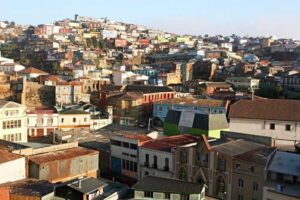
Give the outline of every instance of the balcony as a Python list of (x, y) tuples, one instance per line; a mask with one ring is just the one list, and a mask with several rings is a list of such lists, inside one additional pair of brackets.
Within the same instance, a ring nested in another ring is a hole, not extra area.
[(157, 169), (157, 165), (158, 164), (154, 163), (152, 164), (152, 168)]
[(144, 166), (149, 167), (149, 162), (144, 162)]

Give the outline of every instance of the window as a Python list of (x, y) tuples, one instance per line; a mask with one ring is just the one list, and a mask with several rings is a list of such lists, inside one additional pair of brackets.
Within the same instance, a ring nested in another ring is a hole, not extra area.
[(219, 158), (218, 161), (218, 169), (221, 170), (225, 170), (226, 168), (226, 161), (224, 157), (223, 156)]
[(181, 162), (183, 163), (187, 163), (187, 152), (183, 150), (182, 152), (181, 150)]
[(111, 140), (111, 145), (120, 146), (121, 146), (121, 142), (116, 140)]
[(240, 169), (241, 167), (240, 163), (236, 163), (235, 166), (236, 169)]
[(134, 162), (132, 161), (130, 161), (130, 166), (129, 170), (131, 171), (135, 170), (133, 169), (134, 167)]
[(254, 167), (252, 165), (250, 168), (251, 173), (252, 172), (254, 172)]
[(275, 125), (276, 124), (272, 123), (270, 125), (270, 130), (275, 130)]
[(128, 148), (129, 148), (129, 143), (125, 142), (123, 142), (123, 147)]
[(159, 106), (159, 112), (162, 112), (163, 108), (162, 110), (162, 106)]
[(61, 123), (64, 123), (64, 118), (61, 118)]
[(149, 175), (149, 172), (147, 171), (145, 171), (144, 175), (147, 176)]
[(126, 169), (126, 160), (123, 159), (122, 162), (122, 169)]
[(170, 193), (165, 193), (164, 197), (165, 196), (164, 200), (165, 199), (170, 199)]
[(134, 172), (137, 172), (137, 164), (138, 163), (134, 162)]
[(87, 118), (85, 116), (84, 118), (84, 122), (87, 122)]
[(47, 123), (51, 125), (53, 124), (53, 119), (54, 118), (50, 117), (47, 119)]
[(129, 160), (126, 160), (126, 169), (129, 169), (131, 167), (129, 166), (130, 164)]
[(238, 200), (243, 200), (243, 195), (238, 194), (240, 195), (238, 195)]
[(285, 130), (287, 131), (291, 131), (291, 126), (292, 125), (288, 124), (286, 125), (285, 126)]
[(254, 182), (253, 185), (253, 191), (258, 191), (258, 183)]
[(155, 156), (157, 155), (153, 156), (153, 166), (152, 167), (156, 169), (157, 167), (157, 156)]
[(243, 188), (243, 179), (239, 179), (238, 182), (238, 186), (239, 188)]
[(145, 191), (144, 193), (144, 197), (153, 198), (153, 192), (151, 192)]
[(130, 144), (130, 149), (132, 149), (136, 150), (137, 149), (137, 145), (135, 144)]
[(164, 169), (165, 171), (169, 171), (169, 159), (167, 158), (165, 158), (165, 165)]
[(181, 195), (180, 199), (183, 200), (189, 200), (189, 195)]
[(73, 120), (74, 124), (76, 122), (76, 118), (74, 116)]
[(149, 154), (146, 154), (145, 157), (145, 166), (149, 166)]

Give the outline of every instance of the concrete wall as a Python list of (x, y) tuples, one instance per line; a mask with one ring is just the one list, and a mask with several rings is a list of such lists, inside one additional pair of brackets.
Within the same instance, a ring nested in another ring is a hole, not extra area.
[[(88, 113), (86, 114), (59, 114), (59, 122), (58, 127), (63, 130), (66, 131), (76, 128), (90, 128), (90, 114)], [(75, 122), (74, 123), (73, 118), (75, 118)]]
[(98, 160), (99, 158), (99, 154), (95, 154), (91, 155), (86, 155), (69, 159), (55, 160), (52, 162), (44, 163), (37, 165), (34, 163), (30, 162), (29, 167), (29, 178), (36, 178), (46, 180), (53, 183), (70, 180), (76, 178), (83, 176), (93, 177), (97, 178), (97, 174), (99, 169), (99, 164)]
[[(299, 123), (295, 122), (287, 121), (265, 120), (253, 119), (245, 119), (231, 118), (230, 121), (229, 128), (231, 131), (250, 134), (255, 135), (271, 137), (275, 140), (275, 145), (287, 144), (294, 145), (295, 141), (299, 141), (300, 139), (300, 128)], [(275, 130), (270, 130), (270, 126), (271, 122), (275, 124)], [(286, 125), (291, 125), (291, 131), (286, 131), (285, 128)]]
[(24, 158), (20, 158), (15, 160), (10, 161), (0, 164), (0, 184), (11, 181), (15, 181), (26, 178), (25, 160), (25, 156)]

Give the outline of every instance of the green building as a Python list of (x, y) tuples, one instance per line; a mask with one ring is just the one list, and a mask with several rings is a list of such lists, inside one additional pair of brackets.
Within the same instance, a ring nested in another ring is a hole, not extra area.
[(220, 132), (223, 130), (229, 130), (228, 122), (225, 113), (217, 114), (211, 114), (197, 113), (197, 111), (187, 111), (185, 110), (181, 111), (173, 110), (169, 110), (163, 126), (164, 131), (164, 135), (169, 135), (167, 136), (182, 134), (189, 134), (198, 136), (201, 135), (205, 135), (209, 137), (216, 138), (220, 138)]

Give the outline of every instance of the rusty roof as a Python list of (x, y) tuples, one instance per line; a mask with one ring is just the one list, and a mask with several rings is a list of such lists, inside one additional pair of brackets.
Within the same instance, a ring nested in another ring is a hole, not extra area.
[(95, 155), (99, 153), (98, 151), (93, 150), (81, 147), (77, 147), (73, 148), (59, 151), (49, 152), (47, 153), (30, 156), (29, 155), (29, 160), (37, 164), (41, 164), (51, 162), (58, 160), (66, 160), (82, 156), (89, 155)]
[(12, 153), (8, 151), (1, 147), (0, 150), (0, 164), (1, 164), (14, 160), (18, 159), (24, 157), (17, 154)]
[(203, 99), (202, 99), (184, 98), (176, 98), (172, 99), (167, 99), (156, 102), (153, 104), (176, 104), (190, 106), (208, 107), (225, 107), (226, 102), (222, 100)]
[(157, 150), (170, 152), (172, 147), (183, 146), (189, 144), (195, 143), (201, 140), (199, 137), (194, 136), (186, 134), (182, 135), (180, 135), (165, 137), (153, 140), (148, 141), (141, 145), (141, 147), (148, 149), (152, 149)]
[(253, 100), (241, 100), (235, 103), (230, 107), (229, 118), (235, 118), (256, 119), (270, 120), (293, 121), (300, 121), (300, 100), (293, 100), (271, 99), (255, 99)]
[(152, 138), (146, 135), (140, 134), (123, 133), (122, 133), (120, 136), (125, 138), (130, 139), (138, 140), (140, 142), (144, 142), (152, 139)]

